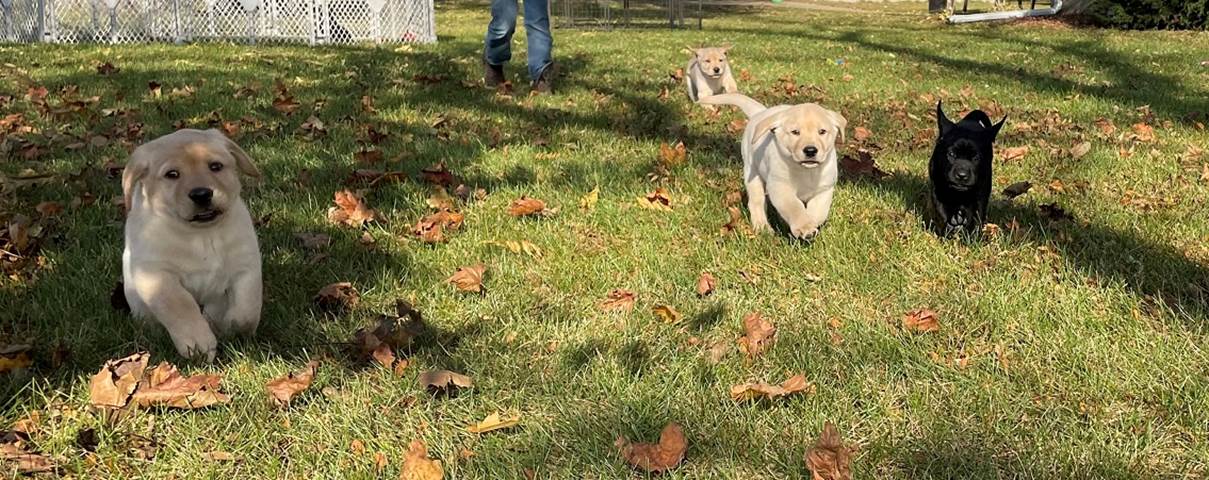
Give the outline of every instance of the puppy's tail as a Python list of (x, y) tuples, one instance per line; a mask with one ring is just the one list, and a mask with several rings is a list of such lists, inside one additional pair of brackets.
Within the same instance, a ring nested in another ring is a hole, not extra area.
[(766, 109), (766, 107), (757, 101), (745, 95), (737, 93), (724, 93), (700, 98), (697, 103), (713, 105), (730, 105), (739, 107), (748, 118)]

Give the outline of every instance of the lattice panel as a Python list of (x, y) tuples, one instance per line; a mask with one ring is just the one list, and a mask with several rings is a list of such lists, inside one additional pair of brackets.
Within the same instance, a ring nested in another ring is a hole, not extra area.
[(207, 41), (263, 42), (356, 43), (435, 42), (435, 11), (431, 0), (0, 0), (0, 41), (20, 42), (103, 43)]

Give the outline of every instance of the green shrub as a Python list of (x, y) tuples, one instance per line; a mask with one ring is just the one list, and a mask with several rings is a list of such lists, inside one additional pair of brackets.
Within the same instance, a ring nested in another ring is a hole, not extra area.
[(1087, 13), (1098, 23), (1112, 27), (1138, 29), (1190, 29), (1203, 30), (1209, 27), (1209, 0), (1092, 0)]

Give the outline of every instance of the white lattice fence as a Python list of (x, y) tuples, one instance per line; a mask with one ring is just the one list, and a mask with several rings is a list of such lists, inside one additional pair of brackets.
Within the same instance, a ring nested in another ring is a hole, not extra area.
[(436, 41), (433, 0), (0, 0), (0, 42), (110, 43), (214, 41), (259, 42), (353, 43), (364, 42), (386, 43), (415, 42), (427, 43)]

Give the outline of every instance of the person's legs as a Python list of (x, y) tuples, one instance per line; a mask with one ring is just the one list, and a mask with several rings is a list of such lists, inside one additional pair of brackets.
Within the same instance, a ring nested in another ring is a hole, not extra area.
[(548, 0), (524, 0), (524, 16), (527, 39), (528, 67), (530, 78), (533, 82), (538, 82), (542, 74), (552, 63), (552, 36), (550, 31), (549, 10)]
[(492, 18), (487, 29), (485, 41), (484, 60), (488, 65), (499, 66), (508, 62), (511, 58), (511, 40), (515, 31), (518, 8), (517, 0), (492, 0), (491, 8)]

